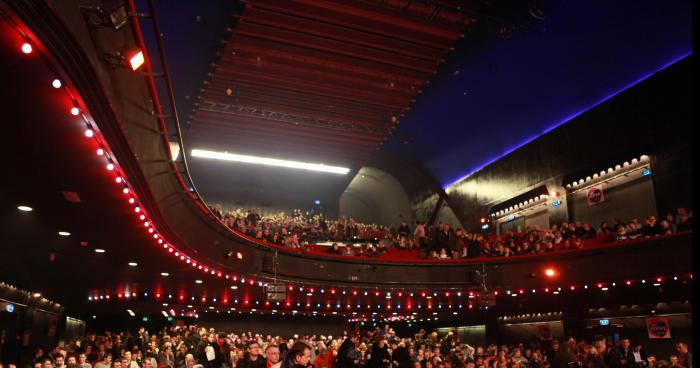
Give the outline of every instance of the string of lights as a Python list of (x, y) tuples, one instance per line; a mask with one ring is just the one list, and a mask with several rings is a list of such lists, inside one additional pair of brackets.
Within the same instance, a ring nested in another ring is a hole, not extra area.
[[(331, 299), (312, 301), (308, 293), (306, 298), (302, 295), (287, 295), (284, 301), (254, 300), (245, 296), (230, 297), (226, 294), (220, 298), (182, 292), (178, 294), (157, 292), (129, 293), (111, 292), (95, 293), (87, 297), (89, 302), (97, 302), (113, 300), (134, 300), (171, 301), (179, 303), (190, 303), (212, 308), (234, 305), (245, 308), (268, 308), (301, 309), (310, 311), (349, 310), (362, 311), (432, 311), (439, 310), (448, 312), (460, 310), (465, 311), (481, 309), (480, 299), (485, 292), (475, 290), (452, 293), (448, 292), (394, 293), (361, 293), (354, 290), (350, 293), (320, 293)], [(633, 279), (591, 283), (591, 284), (529, 288), (496, 289), (491, 292), (494, 297), (515, 297), (534, 294), (546, 294), (555, 295), (587, 291), (604, 293), (616, 288), (645, 287), (660, 287), (666, 283), (680, 283), (687, 284), (692, 281), (692, 274), (677, 276), (661, 276), (650, 279)], [(369, 296), (361, 301), (349, 295)], [(380, 297), (382, 302), (376, 301)]]
[[(50, 83), (52, 87), (63, 91), (69, 103), (68, 114), (79, 118), (84, 127), (84, 136), (94, 142), (94, 153), (103, 159), (104, 169), (113, 174), (117, 188), (123, 195), (125, 200), (131, 207), (134, 213), (135, 221), (143, 225), (143, 230), (152, 238), (155, 245), (161, 247), (166, 254), (173, 257), (210, 276), (247, 284), (261, 286), (266, 285), (261, 281), (257, 281), (244, 275), (233, 274), (205, 264), (190, 256), (167, 241), (161, 231), (159, 231), (142, 205), (138, 196), (105, 138), (90, 117), (80, 97), (65, 77), (61, 77), (61, 73), (53, 65), (48, 54), (42, 53), (43, 47), (30, 32), (24, 30), (16, 24), (12, 24), (14, 29), (21, 37), (22, 41), (19, 47), (20, 51), (28, 57), (37, 55), (52, 72), (56, 77)], [(133, 70), (137, 70), (144, 62), (142, 52), (138, 51), (128, 62)]]

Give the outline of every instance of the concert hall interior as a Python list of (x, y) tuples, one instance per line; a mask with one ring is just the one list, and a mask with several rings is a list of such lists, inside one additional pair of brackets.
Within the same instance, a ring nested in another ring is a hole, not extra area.
[(0, 368), (692, 368), (693, 333), (692, 176), (693, 21), (691, 0), (561, 1), (557, 0), (0, 0), (0, 34), (3, 180), (0, 201)]

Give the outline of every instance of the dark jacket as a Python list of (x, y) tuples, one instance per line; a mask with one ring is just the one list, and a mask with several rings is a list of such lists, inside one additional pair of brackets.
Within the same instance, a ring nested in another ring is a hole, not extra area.
[(236, 364), (236, 368), (266, 368), (267, 364), (266, 363), (266, 359), (260, 355), (258, 357), (255, 361), (251, 360), (247, 351), (242, 358), (238, 360)]
[(355, 345), (350, 338), (346, 338), (340, 346), (338, 351), (336, 368), (352, 368), (355, 366), (354, 361), (357, 358), (355, 350)]
[(409, 355), (408, 350), (404, 347), (399, 346), (394, 350), (392, 351), (391, 358), (392, 362), (396, 362), (399, 364), (393, 366), (396, 368), (410, 368), (411, 364)]
[(391, 357), (389, 353), (386, 344), (382, 349), (377, 342), (372, 345), (371, 356), (369, 361), (367, 364), (368, 368), (388, 368), (391, 361)]

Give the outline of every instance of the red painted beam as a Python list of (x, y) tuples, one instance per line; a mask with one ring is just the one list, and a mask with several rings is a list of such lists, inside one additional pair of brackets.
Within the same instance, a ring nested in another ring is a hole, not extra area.
[[(386, 109), (379, 111), (371, 111), (366, 107), (359, 106), (353, 107), (348, 107), (342, 104), (337, 104), (338, 100), (302, 98), (307, 96), (290, 96), (286, 94), (281, 94), (279, 90), (252, 88), (248, 85), (232, 83), (210, 83), (205, 92), (200, 96), (201, 100), (212, 101), (225, 104), (238, 104), (248, 106), (267, 106), (271, 108), (278, 107), (288, 109), (296, 112), (300, 115), (317, 113), (334, 117), (338, 116), (362, 122), (362, 124), (371, 126), (384, 125), (391, 122), (391, 116), (399, 114)], [(225, 91), (231, 89), (231, 97)], [(236, 94), (232, 93), (235, 87)]]
[(439, 60), (445, 55), (446, 49), (430, 47), (380, 35), (373, 32), (369, 32), (322, 22), (313, 19), (303, 18), (259, 8), (252, 7), (237, 16), (246, 22), (311, 34), (339, 41), (386, 51), (432, 62)]
[(219, 92), (214, 95), (210, 94), (211, 88), (202, 97), (202, 101), (210, 101), (225, 104), (234, 104), (240, 106), (251, 108), (259, 108), (267, 110), (282, 112), (298, 116), (306, 116), (321, 119), (325, 119), (344, 122), (358, 125), (362, 125), (375, 127), (384, 126), (391, 126), (391, 121), (389, 116), (376, 117), (371, 119), (367, 118), (350, 116), (336, 111), (318, 110), (296, 104), (291, 104), (286, 101), (281, 101), (270, 98), (247, 98), (239, 93), (239, 97), (234, 99), (226, 96)]
[[(354, 142), (360, 141), (377, 143), (384, 140), (385, 135), (378, 135), (368, 132), (353, 131), (340, 128), (335, 128), (297, 124), (290, 122), (268, 119), (259, 117), (228, 114), (198, 109), (192, 121), (191, 126), (208, 124), (209, 125), (228, 126), (234, 131), (247, 129), (270, 132), (285, 132), (291, 135), (319, 137), (324, 137), (328, 139), (338, 139), (339, 141)], [(365, 144), (370, 145), (373, 143), (366, 143)]]
[(342, 87), (320, 81), (310, 81), (302, 77), (279, 75), (273, 75), (252, 69), (241, 70), (237, 69), (230, 69), (220, 66), (213, 72), (212, 79), (219, 79), (225, 82), (233, 80), (238, 80), (248, 82), (255, 82), (273, 87), (282, 86), (300, 91), (308, 91), (325, 96), (340, 97), (350, 100), (366, 103), (384, 104), (389, 107), (394, 108), (405, 109), (411, 102), (411, 98), (404, 98), (389, 96), (355, 88)]
[(240, 53), (248, 53), (255, 56), (272, 57), (288, 60), (292, 62), (321, 66), (342, 70), (352, 71), (356, 73), (403, 82), (410, 85), (421, 85), (425, 78), (432, 76), (432, 73), (418, 72), (369, 61), (356, 59), (352, 60), (336, 55), (288, 44), (253, 38), (241, 35), (235, 35), (227, 44), (224, 52), (225, 56), (234, 56)]
[(347, 27), (363, 30), (436, 48), (448, 48), (460, 36), (461, 32), (455, 31), (447, 31), (434, 27), (419, 24), (402, 19), (395, 14), (391, 15), (375, 12), (324, 2), (313, 0), (311, 4), (307, 1), (287, 1), (281, 2), (273, 0), (248, 0), (249, 4), (255, 7), (267, 9), (326, 22)]
[(359, 75), (351, 71), (282, 60), (275, 58), (266, 58), (250, 55), (243, 55), (239, 54), (235, 56), (224, 56), (218, 62), (218, 66), (229, 68), (248, 68), (253, 67), (260, 70), (268, 70), (272, 73), (278, 73), (292, 75), (304, 75), (312, 76), (317, 79), (339, 84), (346, 84), (371, 89), (379, 92), (384, 91), (388, 93), (402, 95), (409, 97), (413, 97), (416, 93), (415, 86), (412, 90), (412, 85), (402, 82), (384, 78), (369, 77), (365, 75)]
[(432, 72), (438, 65), (440, 61), (427, 61), (399, 55), (393, 53), (350, 44), (327, 39), (311, 35), (283, 30), (244, 22), (240, 22), (234, 31), (235, 34), (286, 43), (339, 55), (377, 62), (426, 73)]

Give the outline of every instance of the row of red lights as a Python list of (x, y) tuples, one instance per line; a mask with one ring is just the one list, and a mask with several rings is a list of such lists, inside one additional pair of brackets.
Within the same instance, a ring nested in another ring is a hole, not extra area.
[[(63, 88), (71, 100), (73, 105), (69, 111), (72, 116), (81, 116), (87, 126), (84, 133), (87, 138), (95, 139), (98, 146), (95, 152), (98, 156), (105, 157), (107, 162), (105, 166), (107, 170), (115, 174), (115, 182), (121, 185), (121, 191), (127, 198), (128, 203), (132, 206), (139, 222), (143, 224), (146, 232), (157, 244), (162, 245), (163, 250), (183, 262), (209, 275), (255, 285), (255, 280), (238, 275), (226, 273), (197, 261), (176, 248), (165, 240), (162, 235), (155, 227), (147, 214), (139, 204), (138, 198), (133, 188), (129, 185), (112, 154), (104, 138), (95, 130), (68, 87), (63, 85), (61, 79), (57, 78), (52, 81), (52, 86), (57, 89)], [(136, 71), (144, 62), (143, 54), (140, 50), (130, 61), (131, 68)], [(21, 52), (30, 56), (34, 51), (34, 46), (27, 36), (20, 47)], [(236, 253), (237, 258), (242, 260), (242, 254)], [(263, 286), (263, 282), (257, 282), (258, 286)]]
[[(365, 307), (369, 309), (401, 309), (405, 307), (395, 301), (384, 304), (350, 303), (336, 301), (332, 303), (316, 303), (296, 301), (274, 302), (254, 300), (254, 301), (245, 298), (241, 300), (235, 299), (232, 303), (247, 306), (256, 305), (289, 307), (323, 308), (328, 309), (332, 308), (339, 309), (343, 308), (350, 309), (354, 307), (359, 309)], [(479, 297), (480, 293), (470, 292), (470, 298), (461, 302), (457, 300), (453, 303), (427, 302), (426, 309), (440, 309), (444, 307), (448, 309), (464, 309), (465, 304), (469, 310), (473, 308), (473, 299)], [(660, 286), (663, 282), (672, 280), (677, 281), (685, 281), (692, 280), (692, 274), (685, 277), (674, 276), (670, 277), (658, 277), (653, 279), (627, 280), (620, 284), (626, 286), (650, 284), (654, 286)], [(182, 294), (174, 298), (181, 302), (191, 301), (202, 303), (209, 301), (226, 305), (231, 301), (227, 297), (219, 301), (215, 298), (191, 296), (189, 298)], [(555, 287), (547, 287), (539, 289), (539, 292), (558, 294), (566, 290), (574, 291), (578, 289), (589, 289), (589, 284), (578, 287), (573, 285), (567, 288)], [(527, 293), (536, 293), (538, 289), (526, 289), (521, 288), (514, 291), (508, 290), (504, 292), (496, 289), (493, 294), (497, 296), (502, 294), (515, 296)], [(594, 283), (590, 289), (606, 291), (610, 287), (618, 286), (618, 282)], [(88, 301), (111, 300), (109, 293), (97, 296), (89, 296)], [(137, 297), (136, 293), (127, 294), (116, 293), (118, 299)], [(150, 294), (157, 300), (165, 300), (165, 295), (157, 292)], [(407, 300), (405, 308), (409, 310), (414, 308), (412, 301)], [(423, 304), (419, 303), (416, 309), (423, 309)], [(166, 299), (173, 299), (173, 294), (168, 294)], [(149, 293), (143, 293), (143, 297), (148, 297)]]

